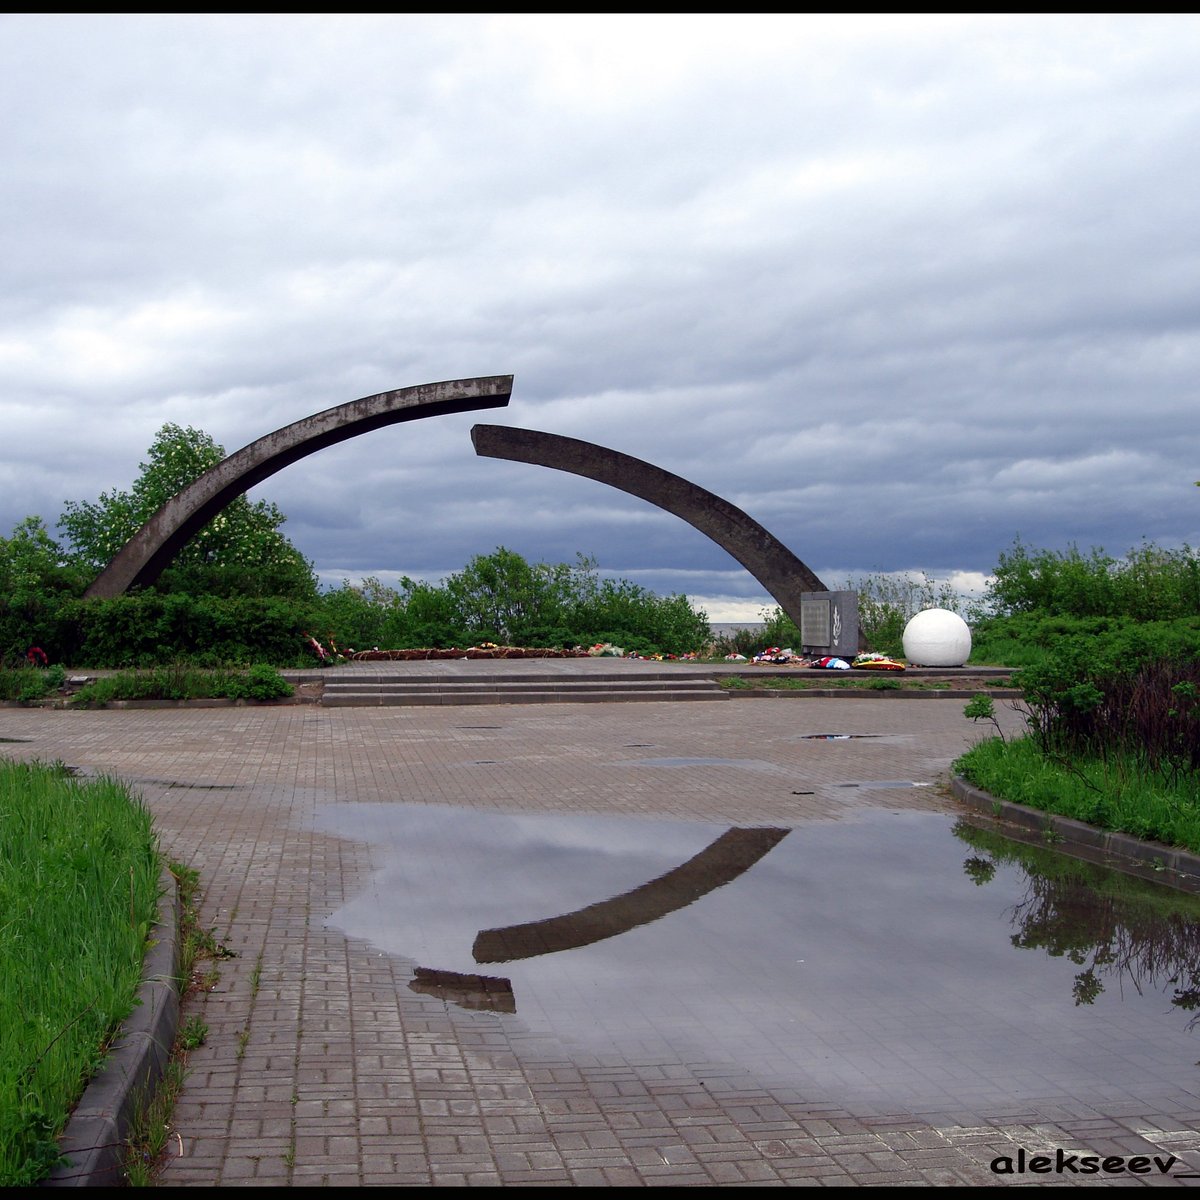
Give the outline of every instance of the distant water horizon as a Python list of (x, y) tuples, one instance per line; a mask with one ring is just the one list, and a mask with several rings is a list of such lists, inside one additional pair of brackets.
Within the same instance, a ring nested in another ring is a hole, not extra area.
[(710, 622), (710, 628), (715, 636), (728, 636), (739, 630), (745, 630), (760, 631), (765, 628), (765, 623), (761, 621), (735, 621), (731, 622)]

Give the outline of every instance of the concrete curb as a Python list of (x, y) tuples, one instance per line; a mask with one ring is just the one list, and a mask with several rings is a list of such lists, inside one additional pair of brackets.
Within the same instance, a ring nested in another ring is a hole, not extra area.
[[(902, 687), (893, 689), (851, 688), (816, 688), (790, 689), (756, 688), (742, 689), (720, 688), (721, 699), (796, 699), (803, 698), (844, 699), (863, 698), (932, 699), (969, 700), (981, 694), (1000, 699), (1014, 697), (1012, 689), (974, 689), (920, 690)], [(75, 711), (227, 708), (238, 707), (284, 707), (298, 705), (318, 705), (337, 707), (318, 696), (299, 695), (292, 697), (266, 700), (215, 698), (198, 698), (183, 700), (112, 700), (101, 706), (83, 708)], [(632, 699), (691, 700), (699, 697), (675, 694), (653, 695), (649, 693), (621, 691), (614, 682), (610, 694), (599, 693), (587, 698), (599, 702), (626, 702)], [(455, 690), (452, 679), (446, 686), (445, 698), (438, 703), (516, 703), (511, 695), (499, 691), (486, 695), (472, 696)], [(552, 682), (549, 686), (555, 690), (539, 698), (544, 702), (575, 702), (584, 698), (574, 694), (569, 686)], [(66, 710), (72, 706), (57, 702), (42, 701), (23, 706), (15, 702), (0, 702), (0, 708), (37, 708)]]
[(1012, 689), (972, 689), (920, 690), (901, 687), (897, 688), (807, 688), (779, 689), (771, 688), (723, 689), (734, 699), (816, 698), (925, 699), (944, 699), (969, 700), (981, 694), (997, 698), (1011, 698), (1015, 695)]
[(59, 1146), (67, 1161), (42, 1182), (42, 1187), (121, 1186), (124, 1182), (122, 1151), (138, 1108), (150, 1098), (163, 1077), (174, 1043), (179, 1021), (180, 901), (175, 877), (164, 867), (161, 878), (163, 898), (158, 921), (151, 932), (152, 941), (145, 958), (138, 1000), (99, 1073), (89, 1082), (61, 1137)]
[(1040, 845), (1185, 891), (1200, 894), (1200, 855), (1156, 842), (1143, 840), (1124, 833), (1106, 831), (1076, 820), (1000, 799), (976, 787), (959, 775), (951, 778), (950, 789), (954, 796), (969, 807), (1008, 827), (1003, 831), (1017, 840)]
[(24, 705), (16, 701), (0, 701), (0, 708), (49, 709), (60, 711), (88, 711), (132, 709), (187, 708), (270, 707), (317, 703), (317, 699), (306, 697), (285, 697), (271, 700), (216, 698), (198, 698), (182, 700), (161, 699), (141, 700), (112, 700), (103, 705), (85, 706), (74, 706), (60, 699), (35, 701)]

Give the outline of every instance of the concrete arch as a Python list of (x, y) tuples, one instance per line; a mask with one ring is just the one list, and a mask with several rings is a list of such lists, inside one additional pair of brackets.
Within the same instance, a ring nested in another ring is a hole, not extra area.
[(112, 598), (132, 587), (151, 585), (189, 539), (239, 495), (286, 466), (321, 449), (386, 426), (421, 418), (506, 406), (511, 396), (513, 375), (464, 379), (412, 386), (364, 397), (323, 411), (272, 432), (232, 454), (167, 501), (120, 550), (86, 591), (85, 598)]
[(533, 430), (489, 425), (474, 425), (470, 433), (476, 454), (545, 466), (590, 478), (627, 492), (676, 515), (716, 542), (742, 565), (766, 588), (797, 627), (801, 628), (801, 593), (829, 591), (819, 578), (781, 542), (740, 509), (699, 486), (637, 458), (589, 442)]

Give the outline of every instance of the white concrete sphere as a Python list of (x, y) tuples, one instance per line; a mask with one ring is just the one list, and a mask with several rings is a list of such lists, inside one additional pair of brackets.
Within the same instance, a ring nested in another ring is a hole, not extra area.
[(971, 654), (972, 642), (970, 628), (961, 616), (950, 610), (935, 608), (924, 610), (913, 616), (907, 624), (902, 635), (904, 654), (909, 663), (918, 666), (942, 667), (963, 665)]

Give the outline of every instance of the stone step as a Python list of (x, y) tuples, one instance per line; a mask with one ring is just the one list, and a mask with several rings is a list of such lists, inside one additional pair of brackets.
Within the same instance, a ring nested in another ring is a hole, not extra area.
[(392, 693), (345, 693), (321, 698), (321, 705), (326, 707), (381, 706), (486, 705), (565, 703), (659, 702), (712, 700), (723, 701), (729, 698), (722, 693), (682, 693), (639, 691), (620, 691), (614, 690), (604, 693), (573, 693), (569, 691), (506, 693), (461, 693), (451, 692), (414, 694)]
[(517, 672), (458, 673), (432, 672), (345, 673), (329, 671), (325, 672), (290, 672), (288, 678), (307, 681), (321, 681), (326, 687), (431, 684), (442, 686), (456, 686), (470, 684), (493, 686), (513, 684), (541, 684), (547, 686), (570, 686), (600, 684), (620, 684), (624, 686), (638, 687), (650, 684), (666, 684), (688, 686), (699, 684), (709, 686), (715, 683), (711, 676), (703, 674), (686, 675), (668, 672), (640, 673), (634, 675), (620, 672), (586, 673), (588, 674)]
[(440, 691), (473, 692), (560, 690), (576, 692), (621, 690), (640, 691), (710, 691), (718, 686), (710, 679), (644, 680), (626, 680), (607, 682), (592, 680), (554, 680), (525, 678), (501, 681), (418, 680), (388, 680), (379, 683), (354, 680), (325, 682), (324, 689), (326, 694), (350, 691), (355, 692), (413, 692)]
[(727, 700), (731, 695), (710, 679), (638, 680), (621, 679), (605, 682), (593, 679), (577, 680), (518, 679), (477, 681), (435, 679), (398, 681), (393, 678), (376, 684), (363, 680), (326, 682), (320, 704), (330, 707), (370, 706), (601, 702)]

